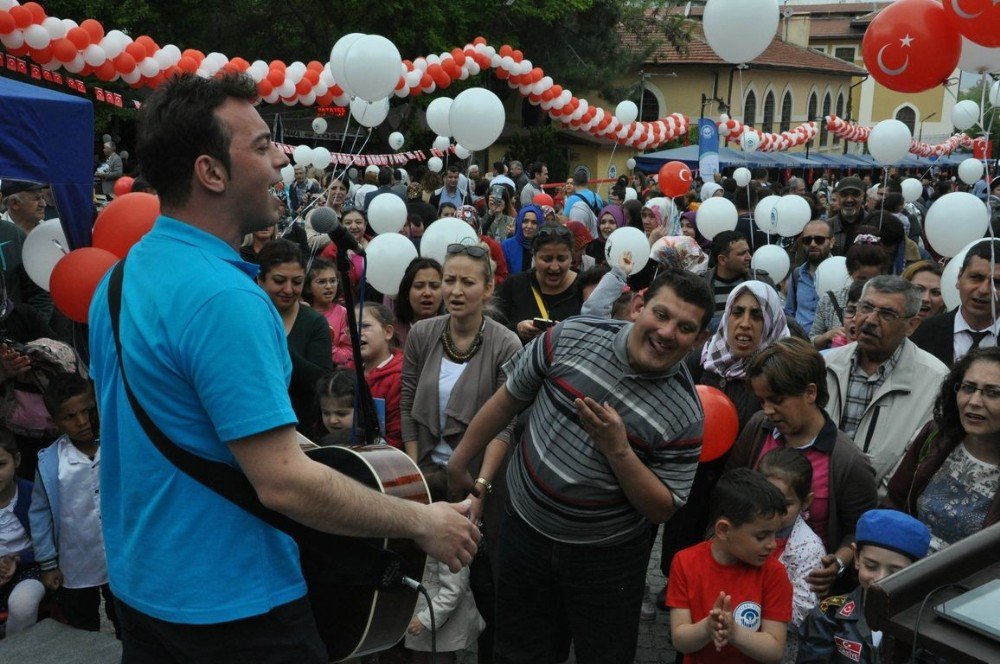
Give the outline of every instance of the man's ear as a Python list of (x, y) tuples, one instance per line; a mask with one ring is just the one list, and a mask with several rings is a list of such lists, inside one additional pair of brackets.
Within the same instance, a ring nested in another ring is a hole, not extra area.
[(224, 193), (227, 184), (229, 180), (229, 173), (222, 163), (218, 160), (208, 155), (203, 154), (198, 157), (194, 164), (193, 177), (200, 186), (214, 193), (220, 194)]

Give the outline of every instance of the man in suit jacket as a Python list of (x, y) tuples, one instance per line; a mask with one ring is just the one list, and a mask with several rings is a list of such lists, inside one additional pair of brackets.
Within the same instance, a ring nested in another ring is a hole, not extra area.
[(991, 298), (991, 291), (1000, 279), (1000, 267), (996, 264), (1000, 257), (1000, 240), (979, 242), (967, 252), (959, 273), (957, 285), (961, 304), (957, 309), (924, 321), (910, 339), (919, 347), (935, 356), (945, 364), (951, 366), (974, 348), (997, 346), (1000, 323), (994, 317), (994, 311), (1000, 312), (1000, 298)]

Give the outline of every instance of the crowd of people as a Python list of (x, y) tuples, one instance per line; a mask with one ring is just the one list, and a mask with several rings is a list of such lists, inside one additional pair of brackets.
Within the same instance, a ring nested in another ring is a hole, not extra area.
[[(941, 263), (921, 231), (928, 205), (957, 186), (944, 173), (927, 179), (921, 200), (904, 203), (898, 174), (824, 173), (812, 180), (759, 170), (746, 188), (720, 173), (677, 199), (663, 198), (653, 181), (638, 172), (601, 187), (580, 170), (552, 188), (546, 163), (448, 164), (444, 173), (370, 166), (361, 173), (296, 169), (290, 186), (277, 179), (285, 163), (239, 84), (189, 79), (162, 87), (147, 106), (136, 152), (144, 180), (160, 194), (164, 215), (130, 255), (122, 300), (122, 349), (115, 350), (105, 284), (95, 294), (88, 347), (27, 277), (19, 253), (26, 236), (47, 214), (43, 186), (4, 180), (2, 326), (0, 361), (0, 605), (10, 637), (49, 613), (81, 629), (98, 630), (101, 599), (131, 661), (172, 649), (190, 624), (221, 626), (290, 609), (282, 619), (301, 629), (304, 593), (291, 541), (180, 473), (146, 445), (120, 385), (126, 367), (136, 395), (167, 435), (190, 441), (191, 451), (241, 466), (267, 505), (319, 529), (348, 534), (388, 533), (413, 539), (430, 554), (424, 576), (431, 603), (419, 602), (403, 644), (413, 662), (450, 662), (478, 641), (479, 662), (562, 662), (573, 645), (578, 662), (632, 662), (639, 622), (669, 610), (673, 646), (685, 662), (876, 661), (881, 639), (864, 623), (864, 590), (881, 579), (1000, 520), (999, 240), (986, 239), (968, 251), (957, 274), (958, 308), (945, 311)], [(377, 409), (382, 439), (414, 460), (435, 501), (464, 501), (418, 513), (344, 487), (336, 499), (304, 482), (318, 473), (296, 457), (292, 427), (321, 444), (352, 445), (362, 440), (346, 294), (356, 303), (361, 369)], [(408, 265), (395, 298), (366, 285), (363, 259), (351, 251), (347, 278), (336, 269), (338, 245), (311, 225), (316, 209), (329, 208), (362, 250), (373, 236), (365, 211), (383, 193), (406, 201), (405, 235), (419, 248), (422, 234), (439, 219), (453, 216), (471, 225), (480, 241), (449, 244), (443, 262), (421, 256)], [(698, 462), (705, 417), (695, 385), (720, 389), (735, 405), (740, 434), (721, 459)], [(761, 196), (784, 193), (804, 197), (812, 219), (795, 239), (768, 236), (750, 216)], [(698, 205), (714, 196), (728, 197), (740, 212), (737, 228), (706, 239), (698, 230)], [(622, 227), (639, 228), (650, 241), (650, 261), (637, 272), (629, 252), (610, 265), (605, 242)], [(224, 141), (200, 127), (195, 151), (166, 157), (157, 151), (190, 127), (197, 109), (228, 126)], [(768, 243), (783, 246), (793, 267), (786, 278), (750, 269), (753, 252)], [(844, 255), (850, 279), (840, 290), (816, 292), (816, 268), (831, 255)], [(648, 588), (645, 575), (661, 523), (664, 588)], [(1000, 210), (1000, 178), (977, 188)], [(198, 583), (176, 583), (177, 558), (185, 559)], [(314, 661), (315, 639), (303, 638), (300, 661)], [(256, 645), (275, 633), (270, 626), (251, 636)], [(219, 508), (229, 522), (199, 519)], [(436, 625), (436, 654), (431, 656), (431, 609)], [(248, 559), (274, 560), (265, 571)]]

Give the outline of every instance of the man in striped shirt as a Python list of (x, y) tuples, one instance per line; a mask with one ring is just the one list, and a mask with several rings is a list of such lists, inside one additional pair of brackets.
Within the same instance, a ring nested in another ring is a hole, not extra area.
[(656, 278), (643, 299), (633, 301), (635, 322), (578, 317), (566, 320), (537, 338), (503, 368), (508, 380), (473, 419), (449, 464), (449, 481), (454, 492), (486, 487), (504, 455), (493, 446), (487, 451), (480, 476), (474, 484), (466, 469), (513, 416), (531, 405), (528, 424), (507, 472), (509, 499), (499, 541), (495, 662), (545, 662), (559, 623), (570, 626), (578, 662), (627, 663), (634, 657), (643, 589), (654, 525), (666, 521), (688, 496), (700, 452), (704, 415), (691, 378), (681, 360), (692, 348), (704, 342), (713, 309), (713, 298), (701, 279), (690, 273), (670, 270)]

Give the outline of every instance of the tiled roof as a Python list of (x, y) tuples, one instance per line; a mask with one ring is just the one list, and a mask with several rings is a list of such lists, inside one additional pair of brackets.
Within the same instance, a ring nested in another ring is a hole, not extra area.
[(831, 18), (812, 16), (810, 19), (810, 38), (815, 39), (844, 38), (848, 37), (860, 39), (864, 34), (864, 26), (857, 26), (854, 19), (835, 17)]
[[(751, 67), (758, 68), (816, 72), (842, 76), (864, 76), (866, 71), (839, 59), (783, 41), (776, 36), (766, 51), (751, 63)], [(707, 43), (700, 23), (693, 26), (686, 53), (680, 53), (666, 42), (658, 46), (646, 59), (646, 64), (687, 65), (707, 65), (732, 66), (717, 55)], [(637, 47), (637, 38), (633, 35), (624, 34), (623, 42)]]

